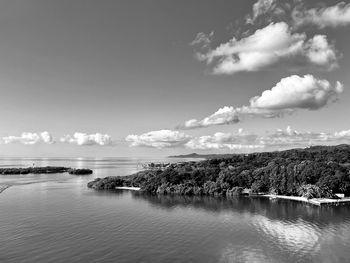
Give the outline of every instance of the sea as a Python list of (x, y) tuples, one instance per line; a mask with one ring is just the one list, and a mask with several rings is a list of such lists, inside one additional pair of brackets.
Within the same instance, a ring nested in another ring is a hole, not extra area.
[(0, 175), (0, 185), (11, 185), (0, 194), (0, 263), (34, 262), (62, 262), (66, 263), (81, 262), (242, 262), (350, 262), (350, 205), (318, 207), (294, 201), (276, 200), (260, 197), (219, 198), (151, 195), (129, 190), (97, 191), (87, 188), (87, 183), (97, 177), (101, 177), (130, 174), (140, 170), (142, 163), (187, 161), (183, 159), (117, 158), (0, 158), (0, 167), (61, 166), (92, 169), (94, 173), (88, 176), (78, 176), (65, 174), (23, 175)]

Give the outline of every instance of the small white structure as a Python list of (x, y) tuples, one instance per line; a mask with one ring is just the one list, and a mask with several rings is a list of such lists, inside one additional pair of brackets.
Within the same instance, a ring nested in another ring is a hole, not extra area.
[(345, 194), (336, 193), (335, 195), (340, 198), (345, 198)]

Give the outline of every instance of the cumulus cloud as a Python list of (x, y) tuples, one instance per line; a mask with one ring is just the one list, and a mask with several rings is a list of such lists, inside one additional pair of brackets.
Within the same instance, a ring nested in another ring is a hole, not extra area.
[(112, 139), (110, 135), (106, 134), (97, 133), (93, 134), (89, 134), (78, 132), (76, 132), (72, 135), (74, 136), (68, 135), (63, 136), (60, 140), (61, 142), (66, 143), (75, 144), (80, 146), (89, 145), (96, 145), (105, 146), (112, 145)]
[(244, 132), (241, 128), (235, 133), (225, 133), (219, 132), (212, 135), (202, 136), (193, 138), (184, 145), (188, 148), (195, 150), (233, 150), (237, 151), (268, 150), (274, 150), (301, 147), (306, 147), (314, 145), (336, 144), (343, 143), (349, 143), (350, 139), (350, 130), (346, 130), (332, 133), (320, 132), (301, 132), (294, 130), (289, 125), (285, 130), (279, 129), (274, 132), (267, 133), (265, 136)]
[(240, 121), (239, 118), (238, 114), (237, 109), (233, 107), (226, 106), (222, 108), (221, 108), (211, 115), (199, 121), (197, 119), (193, 119), (186, 121), (184, 125), (181, 125), (177, 128), (189, 128), (187, 129), (193, 128), (204, 127), (216, 125), (232, 124)]
[(131, 143), (130, 146), (134, 147), (138, 146), (151, 147), (160, 149), (163, 148), (180, 146), (186, 143), (191, 137), (182, 132), (169, 130), (159, 130), (157, 131), (153, 131), (149, 132), (139, 135), (129, 135), (126, 137), (126, 141)]
[(254, 97), (250, 99), (250, 107), (273, 110), (294, 109), (301, 109), (316, 110), (335, 100), (343, 90), (343, 86), (339, 81), (333, 86), (326, 80), (320, 80), (311, 75), (306, 75), (302, 77), (295, 75), (284, 78), (270, 90), (266, 90), (259, 96)]
[(326, 27), (334, 27), (350, 25), (350, 4), (345, 4), (343, 1), (333, 6), (308, 9), (302, 8), (295, 8), (292, 15), (294, 22), (297, 27), (304, 25), (315, 25), (322, 29)]
[(52, 144), (56, 142), (50, 133), (46, 131), (39, 133), (24, 132), (19, 136), (7, 136), (2, 138), (2, 141), (6, 144), (15, 143), (19, 143), (27, 145), (32, 145), (40, 143)]
[(325, 35), (316, 35), (311, 39), (307, 42), (308, 50), (307, 54), (306, 55), (310, 62), (311, 62), (315, 65), (323, 66), (332, 61), (333, 61), (333, 63), (329, 63), (328, 70), (332, 70), (338, 66), (336, 62), (337, 60), (337, 56), (334, 47), (328, 43), (327, 38)]
[[(271, 23), (265, 27), (257, 30), (251, 35), (238, 40), (234, 37), (227, 42), (220, 45), (214, 49), (209, 48), (204, 51), (198, 51), (196, 56), (200, 61), (204, 61), (209, 65), (213, 65), (213, 74), (233, 74), (242, 71), (257, 71), (271, 66), (280, 62), (291, 63), (294, 68), (296, 64), (311, 65), (327, 70), (331, 70), (337, 67), (337, 53), (333, 45), (328, 43), (326, 35), (317, 35), (308, 40), (305, 33), (292, 33), (287, 23), (283, 22), (277, 23)], [(299, 63), (292, 63), (297, 61)]]
[(231, 106), (225, 106), (209, 116), (201, 120), (193, 119), (186, 121), (183, 125), (179, 125), (177, 129), (192, 129), (218, 125), (232, 124), (240, 122), (245, 116), (255, 117), (270, 118), (281, 117), (298, 109), (315, 110), (319, 109), (337, 100), (339, 95), (343, 90), (343, 85), (338, 81), (335, 85), (331, 85), (329, 81), (318, 79), (311, 75), (306, 75), (302, 77), (295, 75), (281, 79), (271, 90), (265, 90), (260, 96), (256, 96), (250, 99), (248, 106), (235, 107)]
[(43, 132), (41, 132), (40, 135), (41, 139), (44, 143), (51, 144), (55, 143), (55, 141), (53, 137), (49, 132), (45, 131)]

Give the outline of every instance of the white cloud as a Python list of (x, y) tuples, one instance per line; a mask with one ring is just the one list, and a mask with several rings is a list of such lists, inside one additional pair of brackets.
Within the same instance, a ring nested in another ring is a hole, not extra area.
[(326, 80), (320, 80), (311, 75), (306, 75), (302, 77), (295, 75), (289, 77), (284, 78), (271, 89), (263, 92), (262, 95), (254, 97), (250, 100), (250, 107), (273, 110), (294, 109), (304, 109), (315, 110), (325, 106), (327, 104), (337, 98), (337, 97), (343, 90), (343, 85), (338, 81), (334, 87)]
[(303, 25), (309, 24), (318, 26), (319, 28), (332, 27), (343, 26), (350, 25), (350, 4), (345, 4), (343, 1), (333, 6), (309, 9), (299, 8), (294, 9), (293, 14), (292, 14), (294, 22), (297, 27)]
[(350, 24), (350, 3), (340, 2), (332, 6), (319, 6), (315, 8), (306, 8), (302, 0), (287, 1), (275, 0), (259, 0), (252, 6), (252, 14), (246, 15), (246, 24), (256, 24), (257, 20), (259, 22), (269, 23), (272, 21), (289, 21), (296, 28), (305, 25), (313, 25), (322, 29), (326, 27), (331, 27), (346, 26)]
[(178, 128), (183, 128), (188, 129), (218, 125), (231, 124), (239, 122), (239, 119), (237, 110), (233, 107), (226, 106), (222, 108), (221, 108), (211, 115), (199, 121), (197, 119), (193, 119), (186, 121), (184, 125), (179, 126)]
[(137, 146), (141, 146), (157, 148), (162, 149), (160, 148), (173, 147), (180, 146), (186, 143), (191, 137), (182, 132), (169, 130), (159, 130), (157, 131), (153, 131), (149, 132), (139, 135), (129, 135), (126, 137), (126, 141), (131, 142), (130, 146), (136, 147)]
[[(234, 37), (227, 42), (220, 45), (214, 49), (207, 48), (197, 53), (197, 57), (200, 61), (204, 61), (208, 64), (213, 65), (213, 74), (233, 74), (242, 71), (257, 71), (281, 62), (291, 63), (294, 68), (297, 63), (292, 63), (298, 61), (299, 64), (316, 66), (326, 70), (334, 69), (338, 65), (336, 51), (333, 45), (328, 43), (326, 36), (321, 35), (317, 35), (308, 40), (305, 33), (292, 33), (288, 25), (284, 22), (272, 23), (261, 29), (256, 30), (252, 35), (239, 40)], [(198, 45), (201, 43), (197, 41)]]
[(346, 138), (350, 139), (350, 130), (343, 130), (345, 131), (335, 132), (334, 135), (337, 139), (338, 138)]
[(264, 91), (260, 96), (256, 96), (250, 99), (249, 105), (240, 107), (225, 106), (209, 116), (201, 120), (192, 119), (177, 127), (179, 129), (191, 129), (211, 126), (237, 123), (246, 116), (268, 118), (282, 117), (285, 113), (291, 113), (298, 109), (317, 110), (338, 99), (338, 95), (343, 92), (343, 86), (339, 81), (333, 86), (326, 80), (320, 80), (311, 75), (306, 75), (302, 77), (294, 75), (282, 79), (272, 89)]
[(45, 131), (40, 133), (41, 140), (45, 143), (49, 144), (53, 144), (55, 141), (53, 137), (49, 132)]
[(225, 125), (234, 124), (240, 122), (245, 116), (267, 118), (272, 118), (281, 117), (285, 114), (293, 111), (288, 109), (278, 111), (274, 110), (259, 108), (254, 108), (250, 106), (244, 106), (236, 108), (232, 106), (224, 106), (211, 115), (201, 120), (193, 119), (187, 121), (183, 124), (177, 126), (176, 129), (192, 129), (201, 128), (218, 125)]
[(295, 147), (304, 147), (312, 145), (325, 144), (325, 143), (334, 141), (333, 139), (333, 135), (329, 133), (325, 133), (321, 132), (320, 133), (310, 132), (301, 132), (294, 130), (293, 131), (289, 125), (285, 130), (278, 129), (276, 132), (269, 134), (265, 136), (261, 136), (259, 139), (260, 143), (266, 147), (273, 148), (271, 147), (276, 147), (279, 149)]
[(89, 145), (96, 145), (105, 146), (112, 145), (112, 139), (110, 135), (106, 134), (97, 133), (93, 134), (89, 134), (78, 132), (77, 132), (72, 135), (74, 136), (68, 135), (66, 135), (60, 139), (61, 142), (75, 144), (80, 146)]
[(307, 42), (306, 46), (308, 46), (308, 51), (306, 55), (311, 62), (316, 65), (322, 66), (325, 65), (330, 62), (332, 61), (335, 63), (330, 63), (328, 69), (331, 70), (338, 66), (335, 62), (337, 59), (336, 53), (333, 46), (332, 46), (328, 43), (327, 38), (325, 35), (316, 35), (311, 39)]
[(304, 147), (312, 145), (340, 144), (341, 143), (349, 143), (350, 139), (350, 130), (346, 130), (337, 132), (330, 133), (324, 132), (301, 132), (291, 129), (289, 125), (286, 130), (278, 130), (274, 133), (270, 134), (266, 136), (261, 136), (260, 139), (261, 143), (268, 147), (288, 148), (295, 147)]
[(51, 144), (55, 143), (55, 141), (50, 133), (46, 131), (39, 133), (24, 132), (19, 136), (7, 136), (2, 138), (2, 141), (6, 144), (15, 143), (19, 143), (27, 145), (33, 145), (42, 142), (42, 143)]
[(325, 145), (345, 143), (350, 143), (350, 130), (346, 130), (332, 133), (320, 132), (301, 132), (294, 130), (289, 126), (284, 130), (280, 129), (274, 132), (263, 135), (264, 136), (250, 133), (245, 133), (241, 128), (235, 133), (226, 133), (218, 132), (213, 135), (203, 136), (193, 138), (184, 145), (188, 148), (195, 150), (234, 150), (238, 152), (243, 152), (261, 150), (278, 150), (299, 147), (305, 147), (313, 145)]

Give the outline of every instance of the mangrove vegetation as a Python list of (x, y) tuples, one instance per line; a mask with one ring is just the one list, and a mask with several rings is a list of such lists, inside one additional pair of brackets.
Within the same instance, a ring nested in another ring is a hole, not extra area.
[(330, 198), (336, 198), (335, 194), (340, 193), (350, 196), (350, 145), (339, 145), (337, 146), (316, 146), (303, 149), (294, 149), (283, 151), (255, 153), (249, 154), (235, 154), (221, 158), (215, 158), (196, 162), (192, 161), (172, 164), (165, 169), (152, 169), (141, 171), (129, 176), (116, 176), (96, 179), (88, 183), (88, 187), (99, 190), (104, 189), (114, 189), (121, 186), (140, 187), (142, 191), (158, 194), (200, 195), (223, 196), (240, 195), (246, 193), (266, 193), (291, 196), (301, 196), (309, 198), (325, 197)]

